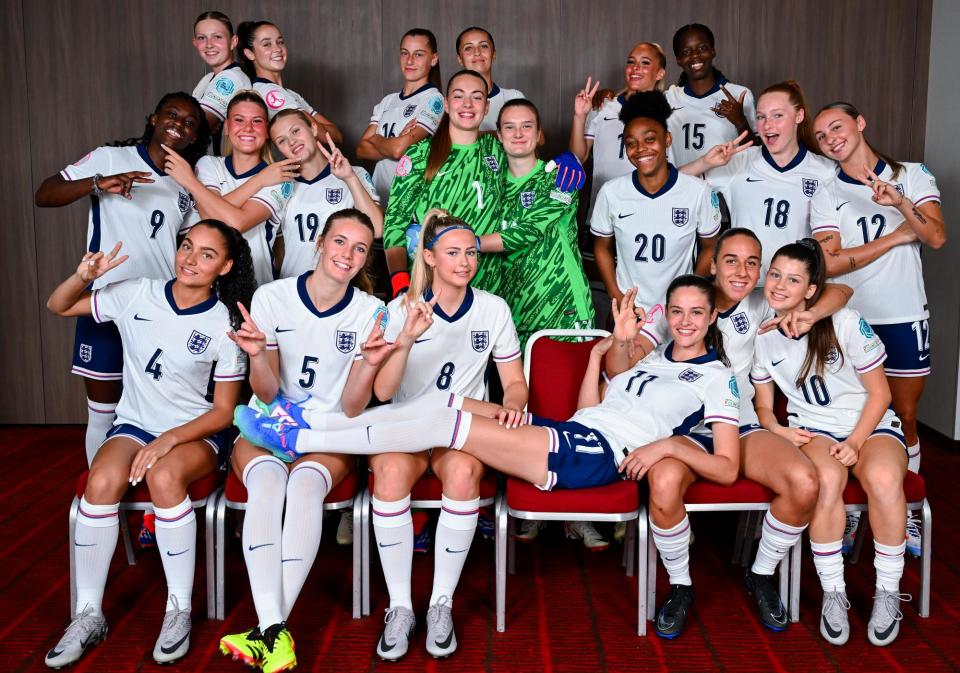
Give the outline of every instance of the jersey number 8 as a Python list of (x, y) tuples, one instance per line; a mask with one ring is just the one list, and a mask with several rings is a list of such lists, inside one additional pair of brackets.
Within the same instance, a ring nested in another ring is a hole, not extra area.
[(455, 369), (455, 366), (453, 362), (447, 362), (442, 367), (438, 378), (436, 384), (439, 390), (447, 390), (450, 386)]

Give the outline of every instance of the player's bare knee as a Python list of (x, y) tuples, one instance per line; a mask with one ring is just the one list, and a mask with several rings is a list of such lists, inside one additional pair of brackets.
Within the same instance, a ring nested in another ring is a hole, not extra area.
[(791, 470), (786, 476), (786, 486), (784, 494), (801, 509), (809, 509), (814, 507), (819, 497), (820, 483), (816, 470), (811, 464), (803, 467), (799, 466), (795, 470)]
[(652, 466), (647, 474), (649, 486), (651, 506), (663, 511), (669, 510), (676, 507), (678, 503), (682, 502), (683, 472), (677, 467), (666, 463), (662, 463)]
[(84, 494), (84, 498), (91, 504), (111, 504), (119, 501), (129, 485), (129, 471), (121, 466), (105, 464), (107, 465), (97, 465), (90, 469)]
[(861, 484), (866, 492), (870, 501), (875, 502), (895, 502), (903, 498), (903, 470), (892, 464), (878, 464), (867, 466), (860, 475)]
[(479, 482), (483, 472), (482, 465), (467, 456), (463, 456), (464, 460), (452, 460), (446, 465), (442, 477), (444, 495), (457, 500), (465, 500), (475, 498), (479, 491)]
[(833, 504), (842, 499), (842, 494), (847, 482), (847, 474), (846, 469), (820, 469), (817, 474), (818, 482), (818, 502), (822, 505), (826, 505)]
[(409, 495), (416, 478), (412, 473), (410, 466), (403, 460), (379, 460), (373, 468), (374, 478), (374, 496), (378, 499), (384, 501), (397, 501)]
[(167, 467), (161, 462), (147, 470), (145, 479), (154, 504), (160, 507), (172, 507), (183, 500), (185, 489), (181, 476), (176, 472)]

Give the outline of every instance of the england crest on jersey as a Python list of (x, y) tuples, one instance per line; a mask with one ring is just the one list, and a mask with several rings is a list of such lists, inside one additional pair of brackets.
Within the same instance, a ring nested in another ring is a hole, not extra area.
[(336, 344), (338, 351), (345, 353), (349, 353), (354, 350), (356, 343), (356, 332), (352, 331), (337, 330), (336, 337)]
[(182, 192), (178, 192), (178, 208), (181, 214), (186, 214), (192, 207), (192, 203), (193, 199), (189, 194)]
[(681, 372), (678, 376), (680, 380), (685, 382), (692, 383), (703, 377), (702, 374), (690, 368), (687, 368)]
[(499, 171), (499, 164), (495, 156), (490, 155), (484, 158), (487, 165), (490, 170), (495, 172)]
[(748, 332), (750, 325), (749, 319), (746, 312), (742, 311), (730, 316), (731, 323), (737, 333), (741, 334), (745, 334)]
[(81, 344), (79, 350), (79, 356), (82, 361), (86, 363), (90, 363), (92, 359), (92, 346), (87, 344)]
[(826, 356), (824, 361), (826, 365), (832, 365), (839, 361), (840, 357), (840, 353), (836, 347), (831, 347)]
[(535, 191), (529, 191), (525, 192), (520, 192), (520, 203), (524, 209), (528, 209), (532, 207), (534, 203), (535, 199), (536, 193)]
[(804, 195), (808, 197), (813, 197), (817, 189), (818, 185), (818, 180), (814, 179), (802, 178), (802, 190)]
[(489, 347), (489, 332), (485, 330), (481, 331), (471, 331), (471, 341), (473, 349), (477, 352), (483, 352)]
[(672, 223), (677, 226), (685, 226), (689, 221), (689, 208), (672, 208)]
[(340, 203), (342, 199), (343, 188), (326, 188), (326, 199), (330, 204), (335, 205)]
[(902, 184), (897, 182), (894, 186), (896, 190), (900, 193), (901, 196), (905, 196), (904, 188)]
[(199, 332), (198, 330), (193, 330), (187, 342), (187, 348), (190, 353), (197, 355), (202, 354), (208, 347), (211, 341), (211, 337)]
[(410, 104), (405, 107), (403, 113), (403, 117), (408, 118), (413, 115), (416, 110), (417, 106), (416, 104)]

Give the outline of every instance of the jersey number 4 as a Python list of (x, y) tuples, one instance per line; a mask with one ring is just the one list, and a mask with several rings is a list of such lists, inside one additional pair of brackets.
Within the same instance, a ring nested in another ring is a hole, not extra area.
[(159, 381), (163, 374), (162, 369), (162, 360), (163, 350), (158, 348), (154, 353), (146, 365), (145, 372), (151, 375), (155, 381)]

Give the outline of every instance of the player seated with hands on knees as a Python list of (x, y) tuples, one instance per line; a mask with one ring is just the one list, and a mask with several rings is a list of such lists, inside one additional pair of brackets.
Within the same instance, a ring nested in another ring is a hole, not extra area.
[[(820, 630), (826, 641), (839, 646), (848, 641), (850, 629), (841, 549), (845, 520), (842, 494), (851, 471), (866, 491), (875, 550), (876, 588), (872, 613), (867, 627), (869, 642), (883, 647), (896, 639), (902, 614), (898, 604), (909, 596), (898, 591), (904, 566), (906, 501), (902, 487), (908, 461), (901, 421), (890, 407), (891, 394), (882, 366), (887, 357), (884, 344), (857, 311), (845, 308), (817, 322), (803, 338), (791, 338), (778, 329), (757, 337), (754, 364), (751, 373), (756, 392), (755, 406), (762, 427), (800, 447), (815, 465), (820, 482), (819, 495), (809, 528), (812, 553), (823, 591)], [(806, 239), (780, 248), (772, 259), (764, 288), (768, 303), (780, 315), (817, 302), (823, 290), (827, 274), (823, 251), (814, 239)], [(774, 385), (786, 395), (789, 426), (781, 426), (773, 413)]]
[(131, 278), (88, 292), (88, 285), (124, 262), (119, 241), (109, 253), (87, 252), (77, 270), (54, 290), (46, 304), (51, 311), (64, 316), (92, 316), (97, 322), (114, 321), (123, 343), (123, 388), (115, 423), (95, 456), (79, 506), (73, 550), (76, 555), (76, 596), (72, 622), (61, 639), (46, 655), (45, 664), (56, 669), (77, 662), (87, 648), (105, 639), (108, 627), (102, 609), (104, 587), (119, 533), (119, 504), (129, 486), (145, 481), (156, 513), (156, 538), (168, 587), (165, 615), (152, 657), (159, 663), (170, 663), (184, 657), (190, 646), (191, 602), (196, 555), (196, 520), (187, 487), (224, 464), (231, 448), (228, 439), (232, 409), (237, 403), (246, 370), (246, 357), (227, 336), (241, 322), (236, 303), (250, 301), (255, 285), (249, 248), (242, 235), (220, 221), (203, 219), (187, 232), (176, 253), (174, 280)]

